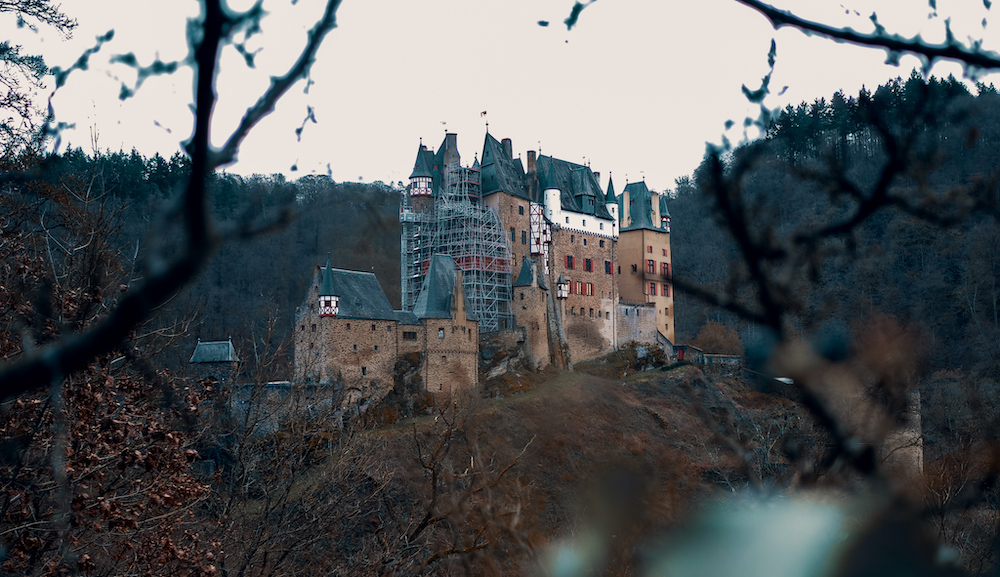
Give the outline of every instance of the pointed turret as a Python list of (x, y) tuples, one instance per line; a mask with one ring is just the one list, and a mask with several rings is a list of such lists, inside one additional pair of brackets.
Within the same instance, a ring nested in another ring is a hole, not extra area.
[(319, 316), (324, 317), (336, 317), (339, 311), (339, 296), (334, 294), (332, 275), (332, 266), (329, 252), (326, 266), (323, 270), (323, 278), (320, 287), (318, 296), (319, 304)]
[(665, 230), (668, 234), (670, 231), (670, 217), (666, 202), (666, 194), (664, 193), (659, 196), (659, 209), (661, 224), (661, 228)]
[(609, 172), (609, 181), (606, 195), (605, 196), (605, 207), (613, 219), (613, 223), (612, 225), (613, 229), (618, 226), (619, 221), (618, 202), (614, 190), (612, 175)]
[(421, 143), (419, 147), (413, 171), (410, 176), (410, 195), (415, 197), (420, 196), (430, 196), (432, 191), (432, 186), (433, 174), (431, 170), (431, 155), (425, 146)]

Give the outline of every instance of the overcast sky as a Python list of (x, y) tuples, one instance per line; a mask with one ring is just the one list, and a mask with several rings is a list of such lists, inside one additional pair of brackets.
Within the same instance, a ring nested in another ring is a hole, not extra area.
[[(726, 121), (757, 114), (741, 94), (741, 84), (756, 89), (767, 70), (767, 55), (772, 37), (777, 43), (777, 62), (771, 86), (777, 92), (766, 102), (773, 107), (827, 97), (839, 89), (855, 95), (862, 86), (872, 88), (919, 65), (915, 58), (903, 58), (899, 67), (885, 65), (885, 53), (805, 36), (791, 29), (773, 30), (759, 14), (730, 0), (602, 0), (585, 9), (573, 31), (563, 25), (573, 0), (345, 0), (338, 14), (339, 27), (330, 34), (319, 55), (308, 94), (301, 83), (247, 141), (231, 171), (242, 174), (280, 172), (292, 177), (329, 171), (335, 180), (407, 181), (420, 139), (436, 149), (446, 131), (456, 132), (464, 163), (481, 152), (486, 122), (495, 138), (512, 138), (515, 157), (533, 149), (566, 160), (589, 163), (606, 180), (611, 172), (618, 187), (643, 178), (655, 190), (664, 190), (698, 166), (707, 142), (720, 143)], [(191, 132), (191, 71), (149, 80), (133, 99), (119, 101), (120, 82), (135, 83), (129, 69), (107, 64), (110, 54), (134, 52), (145, 65), (156, 55), (167, 61), (185, 55), (185, 20), (198, 13), (198, 2), (129, 0), (64, 0), (62, 8), (80, 22), (72, 40), (16, 28), (8, 15), (1, 21), (11, 39), (44, 56), (49, 66), (67, 66), (109, 28), (116, 32), (86, 72), (75, 74), (54, 100), (58, 120), (76, 124), (63, 139), (89, 151), (92, 131), (96, 126), (99, 148), (171, 155)], [(1000, 46), (982, 2), (937, 0), (937, 17), (926, 0), (902, 2), (780, 0), (774, 5), (813, 18), (870, 32), (872, 11), (890, 31), (942, 42), (947, 16), (957, 39), (982, 38), (987, 49), (997, 50)], [(251, 47), (258, 49), (257, 69), (248, 71), (234, 52), (223, 57), (218, 85), (220, 104), (213, 129), (219, 143), (274, 74), (288, 65), (322, 3), (318, 0), (275, 0), (264, 3), (271, 13)], [(294, 135), (309, 106), (314, 107), (317, 124), (307, 124), (300, 142)], [(935, 75), (961, 74), (959, 67), (945, 63), (934, 67)], [(738, 141), (741, 132), (735, 128), (728, 136)]]

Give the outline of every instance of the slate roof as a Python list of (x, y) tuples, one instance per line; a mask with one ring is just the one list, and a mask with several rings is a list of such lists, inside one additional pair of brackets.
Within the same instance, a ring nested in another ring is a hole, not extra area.
[(501, 143), (487, 132), (484, 144), (481, 163), (481, 192), (483, 196), (496, 192), (501, 191), (526, 200), (530, 200), (526, 183), (525, 173), (519, 159), (515, 161), (507, 156)]
[(328, 258), (326, 266), (323, 273), (323, 278), (318, 295), (321, 296), (337, 296), (333, 288), (331, 274), (332, 269), (331, 262), (330, 253), (328, 253)]
[(396, 319), (400, 324), (407, 325), (421, 325), (422, 323), (417, 317), (416, 315), (409, 311), (396, 310), (394, 313), (396, 315)]
[[(447, 255), (435, 254), (431, 258), (429, 267), (419, 294), (414, 304), (412, 312), (418, 319), (433, 318), (452, 318), (451, 307), (457, 272), (457, 268), (452, 257)], [(467, 315), (467, 320), (476, 320), (474, 313), (472, 312), (466, 299), (465, 307)]]
[(659, 209), (661, 218), (665, 216), (669, 218), (670, 216), (667, 206), (666, 199), (666, 195), (660, 195), (660, 205)]
[(199, 339), (189, 363), (239, 362), (237, 355), (231, 340), (223, 341), (207, 341), (203, 342)]
[(375, 320), (396, 320), (396, 315), (389, 302), (376, 277), (373, 273), (321, 267), (322, 274), (329, 276), (332, 287), (332, 294), (339, 297), (339, 309), (337, 317), (341, 318)]
[[(652, 215), (651, 194), (644, 181), (627, 184), (624, 191), (628, 193), (631, 204), (629, 207), (629, 213), (631, 220), (631, 224), (627, 227), (622, 227), (621, 232), (633, 230), (646, 229), (659, 231), (663, 231), (659, 222), (654, 223)], [(660, 207), (664, 207), (665, 205), (662, 195), (660, 201)], [(624, 202), (624, 195), (621, 196), (622, 202)]]
[(422, 177), (432, 177), (433, 175), (431, 169), (433, 158), (433, 154), (422, 143), (418, 149), (413, 171), (409, 178)]
[[(606, 204), (609, 203), (617, 203), (615, 192), (614, 194), (613, 180), (611, 175), (609, 173), (609, 182), (607, 192), (605, 199)], [(618, 214), (621, 214), (620, 210)]]
[(605, 206), (606, 196), (594, 174), (589, 167), (558, 159), (541, 154), (536, 161), (536, 172), (540, 191), (553, 188), (560, 190), (562, 210), (590, 215), (609, 220), (613, 219)]
[[(515, 287), (523, 287), (532, 286), (536, 272), (534, 260), (530, 258), (524, 258), (522, 262), (522, 267), (518, 276), (512, 286)], [(548, 290), (544, 282), (544, 277), (538, 274), (537, 279), (537, 283), (538, 287), (543, 289)]]

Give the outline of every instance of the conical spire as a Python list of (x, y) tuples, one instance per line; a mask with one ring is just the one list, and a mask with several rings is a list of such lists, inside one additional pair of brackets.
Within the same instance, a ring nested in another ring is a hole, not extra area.
[(324, 270), (323, 279), (318, 296), (334, 296), (332, 278), (332, 269), (330, 253), (328, 251), (328, 259)]
[(419, 177), (431, 178), (433, 176), (428, 161), (427, 147), (422, 144), (420, 144), (415, 162), (414, 168), (409, 178), (412, 179)]
[(611, 174), (609, 172), (609, 182), (606, 197), (606, 203), (608, 204), (616, 202), (616, 196), (614, 192), (613, 181)]

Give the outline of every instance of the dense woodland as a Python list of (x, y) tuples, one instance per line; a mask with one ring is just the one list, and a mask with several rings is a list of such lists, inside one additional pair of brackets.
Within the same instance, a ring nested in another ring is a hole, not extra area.
[[(880, 316), (889, 316), (920, 334), (920, 353), (930, 369), (960, 370), (992, 379), (1000, 377), (1000, 229), (989, 212), (951, 204), (962, 185), (987, 188), (996, 200), (996, 159), (1000, 150), (1000, 96), (993, 87), (980, 85), (974, 95), (956, 78), (924, 80), (915, 70), (911, 76), (853, 96), (840, 93), (782, 110), (763, 139), (736, 150), (727, 161), (732, 166), (752, 157), (749, 167), (741, 174), (747, 204), (754, 209), (752, 226), (777, 238), (791, 237), (802, 224), (829, 222), (848, 212), (853, 199), (843, 196), (831, 198), (820, 169), (831, 164), (841, 171), (843, 179), (863, 188), (877, 179), (885, 157), (884, 140), (872, 123), (874, 113), (889, 131), (917, 133), (909, 155), (919, 162), (919, 169), (896, 185), (931, 199), (919, 212), (887, 204), (845, 238), (829, 240), (830, 247), (813, 270), (803, 271), (799, 293), (803, 312), (794, 319), (796, 330), (807, 335), (846, 335)], [(674, 229), (672, 238), (677, 276), (723, 290), (739, 251), (703, 191), (709, 170), (704, 164), (690, 177), (679, 179), (670, 206)], [(712, 306), (682, 291), (677, 300), (679, 341), (693, 338), (707, 319), (716, 320), (738, 330), (745, 342), (762, 338), (760, 327), (738, 315)], [(923, 122), (915, 127), (909, 124), (914, 119)]]
[[(248, 575), (319, 574), (513, 574), (544, 569), (559, 538), (616, 534), (590, 563), (613, 574), (634, 575), (649, 558), (648, 540), (683, 525), (692, 505), (721, 493), (786, 492), (822, 484), (870, 490), (869, 474), (805, 397), (750, 388), (741, 378), (707, 376), (691, 366), (620, 381), (643, 368), (632, 350), (564, 375), (518, 375), (487, 384), (491, 396), (530, 391), (507, 403), (466, 398), (464, 407), (403, 427), (389, 409), (346, 420), (316, 390), (277, 398), (263, 393), (263, 382), (288, 376), (291, 319), (314, 269), (330, 252), (334, 266), (373, 271), (398, 306), (399, 186), (334, 182), (324, 177), (238, 176), (216, 171), (207, 179), (212, 216), (225, 242), (192, 283), (146, 319), (120, 347), (60, 381), (59, 392), (40, 391), (5, 402), (0, 435), (2, 570), (8, 573)], [(973, 95), (956, 79), (925, 79), (915, 74), (869, 92), (789, 107), (772, 119), (766, 137), (706, 162), (689, 178), (679, 180), (671, 202), (675, 279), (701, 291), (677, 293), (678, 339), (745, 345), (749, 364), (766, 355), (773, 328), (740, 304), (760, 298), (740, 245), (712, 191), (722, 177), (739, 180), (751, 237), (782, 258), (808, 244), (807, 257), (787, 269), (771, 262), (769, 273), (784, 275), (787, 333), (810, 342), (828, 361), (858, 368), (874, 404), (890, 410), (916, 386), (922, 395), (926, 477), (910, 497), (934, 538), (955, 545), (964, 571), (983, 574), (996, 564), (996, 462), (978, 457), (993, 444), (1000, 373), (1000, 232), (987, 205), (964, 203), (957, 187), (972, 187), (997, 208), (996, 160), (1000, 147), (1000, 94), (983, 85)], [(160, 223), (173, 212), (192, 168), (187, 156), (149, 157), (96, 150), (5, 157), (0, 234), (0, 352), (7, 360), (94, 324), (179, 243), (178, 231)], [(881, 202), (848, 230), (813, 241), (796, 231), (850, 215), (859, 200), (841, 190), (868, 188), (901, 141), (911, 166), (892, 187), (921, 200)], [(244, 358), (241, 388), (181, 378), (195, 339), (231, 338)], [(913, 551), (929, 551), (923, 532), (905, 544)], [(726, 338), (711, 341), (701, 329), (707, 325)], [(892, 532), (881, 520), (865, 530)], [(831, 186), (830, 169), (842, 180)]]

